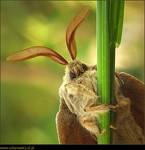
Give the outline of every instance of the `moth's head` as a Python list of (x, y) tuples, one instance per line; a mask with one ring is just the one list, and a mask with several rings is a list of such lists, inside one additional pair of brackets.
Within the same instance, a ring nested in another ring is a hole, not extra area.
[(70, 80), (72, 80), (78, 77), (86, 71), (88, 70), (88, 66), (81, 62), (77, 60), (75, 60), (73, 61), (67, 65), (66, 70), (66, 71), (69, 76)]

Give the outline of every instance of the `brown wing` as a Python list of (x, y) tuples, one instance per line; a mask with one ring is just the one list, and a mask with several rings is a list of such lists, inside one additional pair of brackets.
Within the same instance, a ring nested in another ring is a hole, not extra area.
[(131, 101), (131, 110), (134, 117), (138, 125), (143, 129), (143, 130), (145, 134), (145, 87), (144, 83), (133, 76), (130, 75), (126, 73), (121, 72), (123, 73), (119, 73), (120, 80), (121, 79), (124, 83), (124, 85), (122, 87), (123, 94), (127, 97), (129, 97)]
[(59, 138), (59, 142), (62, 144), (97, 144), (97, 142), (93, 136), (85, 129), (80, 125), (78, 121), (77, 116), (70, 112), (67, 106), (64, 101), (65, 100), (61, 100), (60, 110), (57, 114), (56, 120), (57, 124), (57, 129)]

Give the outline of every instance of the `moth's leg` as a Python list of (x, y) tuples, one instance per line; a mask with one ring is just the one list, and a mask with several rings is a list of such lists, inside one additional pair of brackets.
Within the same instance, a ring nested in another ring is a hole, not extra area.
[(89, 113), (87, 113), (83, 114), (83, 115), (78, 117), (80, 124), (91, 133), (97, 136), (101, 134), (101, 132), (97, 118), (97, 117)]
[(106, 105), (97, 105), (99, 106), (95, 106), (86, 108), (86, 112), (83, 115), (79, 116), (79, 120), (82, 126), (85, 128), (97, 137), (101, 135), (105, 132), (105, 130), (101, 130), (100, 128), (99, 119), (101, 114), (104, 113), (108, 112), (109, 111), (109, 107)]
[(98, 104), (100, 105), (90, 107), (86, 106), (85, 109), (86, 112), (95, 112), (93, 111), (99, 112), (103, 112), (101, 111), (105, 112), (104, 111), (109, 109), (109, 105), (103, 104)]

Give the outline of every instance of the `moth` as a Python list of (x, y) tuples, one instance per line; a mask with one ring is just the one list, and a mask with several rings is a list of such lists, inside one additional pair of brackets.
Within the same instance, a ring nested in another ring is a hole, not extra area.
[[(77, 54), (77, 50), (75, 38), (75, 34), (77, 29), (84, 20), (88, 14), (89, 10), (88, 8), (83, 8), (77, 16), (75, 16), (68, 26), (66, 32), (66, 44), (70, 55), (72, 60), (70, 63), (64, 57), (59, 54), (54, 50), (43, 46), (35, 46), (27, 48), (12, 55), (7, 58), (8, 61), (20, 61), (28, 59), (39, 56), (44, 56), (50, 58), (61, 65), (65, 65), (65, 74), (63, 78), (63, 81), (59, 89), (60, 104), (59, 110), (56, 116), (56, 123), (59, 141), (62, 144), (97, 144), (97, 137), (106, 131), (101, 131), (100, 126), (98, 119), (101, 113), (106, 112), (111, 110), (115, 111), (116, 115), (115, 119), (112, 123), (114, 127), (113, 130), (113, 143), (129, 143), (144, 143), (144, 125), (141, 120), (143, 117), (144, 110), (142, 105), (144, 96), (143, 92), (144, 90), (144, 84), (140, 81), (130, 75), (123, 73), (115, 73), (115, 91), (116, 103), (114, 108), (110, 105), (104, 105), (100, 103), (100, 96), (98, 96), (96, 85), (97, 83), (97, 69), (96, 65), (91, 66), (84, 63), (76, 59)], [(132, 92), (136, 87), (136, 91), (133, 95)], [(137, 100), (141, 106), (137, 105)], [(139, 112), (140, 118), (137, 117)], [(141, 91), (140, 95), (137, 93)]]

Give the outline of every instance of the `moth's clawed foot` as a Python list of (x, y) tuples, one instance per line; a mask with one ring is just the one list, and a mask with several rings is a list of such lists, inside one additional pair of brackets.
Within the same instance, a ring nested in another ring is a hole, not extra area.
[(115, 125), (110, 125), (110, 129), (115, 130), (117, 130), (117, 127), (113, 126)]
[(117, 78), (120, 85), (121, 86), (123, 86), (125, 83), (124, 82), (120, 77), (118, 73), (115, 73), (116, 78)]
[(114, 112), (118, 111), (117, 110), (120, 106), (118, 104), (114, 105), (101, 104), (101, 105), (90, 107), (86, 107), (85, 110), (87, 112), (94, 112), (95, 111), (99, 113), (103, 113), (110, 110)]
[(114, 112), (118, 111), (116, 110), (120, 107), (117, 103), (116, 105), (109, 105), (110, 110)]

